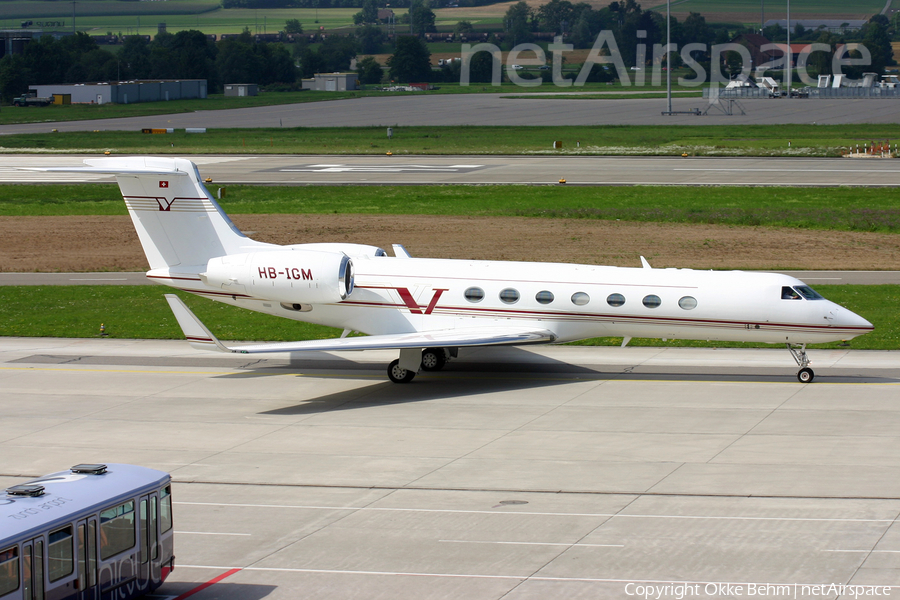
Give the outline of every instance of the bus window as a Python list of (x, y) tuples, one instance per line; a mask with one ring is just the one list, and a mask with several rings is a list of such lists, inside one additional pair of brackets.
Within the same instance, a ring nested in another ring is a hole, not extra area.
[(170, 530), (173, 526), (172, 509), (171, 486), (165, 486), (160, 492), (160, 531), (164, 533)]
[(44, 584), (43, 561), (43, 540), (38, 540), (33, 541), (34, 549), (33, 576), (34, 598), (43, 600), (44, 596)]
[(145, 498), (140, 501), (140, 525), (141, 539), (140, 562), (143, 564), (149, 560), (149, 555), (148, 544), (149, 544), (147, 508), (147, 499)]
[(86, 580), (87, 567), (86, 536), (86, 524), (83, 523), (78, 525), (78, 547), (77, 551), (78, 563), (78, 575)]
[(0, 550), (0, 596), (7, 594), (19, 588), (19, 571), (18, 550), (17, 546)]
[(158, 499), (153, 495), (150, 499), (150, 515), (149, 528), (152, 559), (157, 561), (159, 557), (159, 547), (157, 530), (158, 510)]
[(105, 560), (121, 552), (134, 547), (135, 543), (135, 504), (133, 500), (116, 507), (100, 511), (100, 537), (101, 559)]
[(50, 582), (56, 581), (72, 573), (74, 569), (73, 540), (73, 529), (71, 525), (52, 532), (49, 535), (48, 557), (49, 561), (49, 566), (48, 573)]

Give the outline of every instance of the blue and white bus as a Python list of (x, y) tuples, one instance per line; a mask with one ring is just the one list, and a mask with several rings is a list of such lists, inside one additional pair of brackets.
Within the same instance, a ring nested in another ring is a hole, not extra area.
[(124, 464), (84, 464), (0, 491), (0, 600), (123, 600), (137, 597), (157, 589), (174, 568), (173, 521), (170, 475), (157, 470)]

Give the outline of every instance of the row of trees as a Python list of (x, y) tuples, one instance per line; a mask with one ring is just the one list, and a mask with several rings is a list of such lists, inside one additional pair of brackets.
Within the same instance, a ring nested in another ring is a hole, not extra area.
[[(118, 55), (100, 48), (84, 33), (57, 39), (47, 36), (27, 45), (22, 55), (6, 55), (0, 62), (0, 89), (6, 101), (36, 84), (135, 79), (203, 78), (209, 80), (210, 91), (217, 91), (222, 84), (239, 82), (291, 86), (301, 77), (311, 77), (314, 73), (348, 70), (354, 56), (394, 52), (389, 64), (390, 78), (395, 81), (459, 81), (458, 62), (438, 72), (431, 69), (427, 47), (419, 38), (402, 35), (389, 44), (377, 20), (377, 0), (364, 0), (358, 26), (351, 36), (330, 35), (320, 44), (313, 46), (302, 40), (290, 49), (282, 43), (257, 43), (249, 32), (216, 43), (197, 30), (158, 34), (151, 42), (140, 36), (127, 37)], [(509, 7), (504, 20), (504, 45), (508, 49), (517, 44), (533, 41), (538, 31), (564, 35), (576, 48), (591, 47), (600, 31), (612, 31), (625, 66), (638, 66), (637, 44), (665, 44), (665, 18), (656, 11), (645, 11), (633, 0), (621, 0), (599, 10), (586, 3), (574, 4), (568, 0), (550, 0), (534, 10), (522, 1)], [(843, 71), (854, 78), (864, 71), (881, 72), (892, 60), (891, 38), (895, 33), (894, 24), (878, 14), (859, 33), (838, 35), (822, 30), (795, 29), (791, 41), (827, 43), (833, 50), (842, 43), (861, 41), (872, 54), (872, 65)], [(701, 14), (692, 13), (682, 22), (671, 20), (673, 42), (680, 48), (691, 42), (707, 45), (727, 43), (738, 33), (754, 31), (708, 25)], [(434, 14), (425, 0), (412, 0), (411, 12), (414, 32), (423, 33), (434, 29)], [(471, 76), (473, 82), (490, 81), (491, 56), (481, 52), (473, 58)], [(378, 83), (383, 71), (373, 59), (361, 60), (358, 70), (362, 83)], [(818, 51), (811, 56), (810, 71), (812, 75), (831, 73), (831, 57)], [(738, 71), (741, 66), (736, 52), (725, 55), (726, 70)], [(284, 27), (294, 33), (303, 32), (301, 23), (293, 18)], [(709, 72), (709, 54), (701, 52), (693, 56)], [(611, 78), (611, 72), (596, 68), (591, 79), (602, 80)], [(785, 31), (775, 29), (768, 32), (776, 42)], [(471, 23), (458, 23), (459, 32), (471, 30)], [(674, 55), (673, 67), (680, 65), (680, 56)]]
[[(280, 8), (362, 8), (366, 0), (222, 0), (223, 8), (252, 8), (257, 9)], [(392, 8), (408, 8), (411, 4), (411, 0), (394, 0), (390, 3)], [(487, 4), (491, 0), (480, 0)]]
[(57, 40), (47, 35), (27, 45), (23, 53), (6, 55), (0, 62), (0, 88), (4, 102), (26, 91), (29, 85), (136, 79), (166, 79), (187, 78), (208, 79), (210, 91), (216, 91), (225, 83), (293, 84), (297, 78), (297, 70), (290, 52), (283, 44), (256, 43), (248, 30), (236, 38), (213, 42), (200, 31), (181, 31), (175, 34), (162, 33), (149, 42), (141, 36), (128, 36), (118, 54), (99, 48), (89, 36), (81, 32)]

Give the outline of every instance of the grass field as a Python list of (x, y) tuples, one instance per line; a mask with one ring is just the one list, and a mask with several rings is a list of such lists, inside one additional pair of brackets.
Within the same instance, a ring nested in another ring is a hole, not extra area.
[[(276, 186), (229, 186), (221, 205), (228, 214), (402, 214), (545, 217), (688, 223), (714, 223), (741, 226), (772, 226), (828, 230), (900, 233), (900, 210), (894, 193), (879, 189), (836, 188), (827, 190), (804, 188), (736, 188), (732, 187), (694, 188), (658, 186), (621, 187), (479, 186), (380, 186), (375, 194), (370, 187), (350, 186), (340, 188), (340, 194), (331, 186), (280, 187)], [(125, 215), (126, 211), (115, 186), (100, 184), (78, 185), (0, 185), (0, 216), (59, 215)]]
[[(183, 339), (183, 335), (163, 297), (173, 290), (152, 286), (5, 286), (0, 289), (0, 336), (63, 337), (97, 337), (101, 322), (111, 338), (154, 339)], [(227, 340), (282, 341), (338, 337), (341, 330), (298, 322), (257, 313), (177, 292), (217, 337)], [(875, 325), (875, 331), (852, 341), (852, 348), (859, 349), (897, 350), (900, 346), (900, 316), (894, 308), (900, 303), (900, 286), (816, 286), (820, 293), (866, 318)], [(715, 343), (688, 341), (664, 341), (657, 339), (633, 340), (632, 345), (718, 347), (773, 347), (765, 344)], [(622, 338), (596, 338), (578, 343), (582, 345), (618, 345)], [(838, 343), (814, 345), (818, 348), (838, 348)]]
[[(240, 33), (246, 26), (254, 33), (273, 33), (283, 30), (287, 19), (299, 19), (307, 31), (313, 32), (321, 26), (331, 30), (343, 27), (353, 27), (353, 16), (359, 8), (321, 9), (222, 9), (220, 2), (208, 0), (168, 0), (164, 2), (123, 2), (115, 0), (79, 0), (76, 5), (75, 20), (77, 29), (92, 34), (104, 34), (109, 31), (113, 33), (155, 35), (159, 22), (165, 22), (170, 34), (185, 29), (198, 29), (209, 34)], [(0, 0), (0, 28), (18, 29), (22, 19), (65, 21), (63, 28), (47, 28), (47, 31), (72, 29), (72, 4), (50, 0), (16, 2)]]
[[(109, 149), (112, 153), (200, 154), (247, 153), (266, 154), (384, 154), (389, 150), (394, 154), (499, 154), (682, 155), (773, 156), (835, 156), (857, 144), (863, 145), (871, 141), (900, 140), (900, 124), (854, 124), (848, 125), (645, 126), (596, 126), (458, 127), (440, 126), (402, 127), (395, 125), (393, 139), (388, 141), (384, 127), (323, 128), (211, 129), (205, 134), (187, 134), (182, 130), (166, 135), (150, 135), (125, 131), (73, 132), (8, 135), (0, 138), (0, 152), (59, 152), (100, 153)], [(552, 150), (554, 140), (563, 140), (563, 150)]]
[[(863, 19), (879, 13), (884, 6), (883, 0), (857, 0), (851, 3), (843, 0), (794, 0), (790, 3), (791, 19), (816, 17), (825, 18), (835, 18), (839, 15), (849, 18)], [(744, 15), (753, 15), (758, 22), (760, 15), (760, 2), (756, 0), (680, 0), (671, 4), (672, 13), (679, 16), (691, 12), (698, 12), (704, 15), (708, 21), (725, 21), (729, 14), (735, 15), (735, 20), (741, 20)], [(778, 3), (766, 2), (765, 7), (766, 19), (786, 19), (786, 5), (783, 1)], [(666, 2), (647, 4), (646, 9), (665, 12)]]
[(358, 97), (374, 92), (323, 92), (290, 92), (262, 93), (258, 96), (226, 97), (222, 94), (211, 94), (205, 99), (189, 99), (129, 104), (109, 104), (91, 105), (81, 104), (38, 107), (24, 107), (4, 106), (0, 115), (0, 125), (9, 124), (71, 121), (172, 114), (211, 110), (219, 110), (334, 100)]
[[(76, 3), (76, 24), (78, 29), (94, 33), (155, 34), (158, 23), (165, 22), (170, 33), (185, 29), (200, 29), (206, 33), (238, 33), (246, 26), (254, 33), (275, 32), (282, 30), (287, 19), (299, 19), (307, 32), (322, 26), (329, 30), (353, 27), (352, 16), (359, 9), (221, 9), (219, 3), (211, 0), (169, 0), (165, 2), (123, 2), (112, 0), (83, 0)], [(673, 4), (673, 12), (681, 21), (690, 11), (699, 12), (710, 22), (756, 22), (761, 14), (757, 0), (682, 0)], [(50, 19), (66, 21), (64, 29), (71, 28), (72, 4), (50, 0), (28, 0), (21, 2), (2, 0), (0, 4), (0, 28), (18, 28), (22, 19)], [(790, 9), (794, 18), (867, 18), (881, 11), (884, 4), (881, 0), (861, 0), (851, 3), (835, 0), (794, 0)], [(502, 2), (493, 5), (470, 8), (444, 8), (435, 10), (437, 27), (445, 30), (461, 20), (467, 20), (477, 27), (500, 27), (511, 2)], [(783, 4), (776, 5), (766, 5), (766, 18), (785, 18)], [(601, 8), (610, 3), (606, 0), (592, 0), (593, 8)], [(643, 8), (664, 11), (665, 2)], [(534, 8), (545, 2), (540, 0), (528, 0)], [(395, 9), (395, 13), (402, 14), (406, 9)]]

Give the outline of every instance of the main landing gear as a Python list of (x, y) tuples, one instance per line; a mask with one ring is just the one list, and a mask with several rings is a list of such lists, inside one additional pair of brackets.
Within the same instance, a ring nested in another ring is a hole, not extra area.
[(808, 367), (810, 361), (805, 350), (806, 344), (801, 344), (797, 346), (786, 342), (786, 346), (799, 366), (801, 367), (797, 374), (798, 380), (802, 383), (809, 383), (813, 381), (815, 375), (813, 370)]
[(427, 371), (440, 371), (450, 359), (457, 356), (457, 348), (427, 348), (423, 350), (417, 349), (402, 349), (400, 358), (391, 362), (387, 370), (389, 379), (394, 383), (408, 383), (412, 381), (420, 369)]

